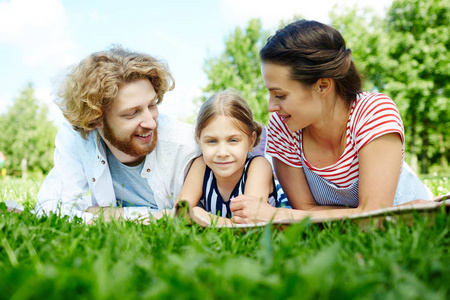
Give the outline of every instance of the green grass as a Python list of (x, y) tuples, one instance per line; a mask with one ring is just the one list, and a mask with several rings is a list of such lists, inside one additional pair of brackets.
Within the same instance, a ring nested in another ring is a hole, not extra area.
[[(6, 213), (0, 220), (0, 299), (232, 299), (450, 299), (450, 218), (443, 212), (439, 212), (434, 219), (415, 215), (413, 224), (386, 223), (384, 229), (377, 228), (361, 229), (346, 220), (322, 225), (312, 225), (306, 220), (283, 231), (270, 227), (258, 228), (245, 231), (188, 226), (183, 220), (163, 219), (149, 226), (128, 222), (99, 223), (89, 227), (79, 222), (68, 222), (53, 215), (39, 219), (26, 210), (22, 215)], [(29, 207), (33, 203), (39, 182), (11, 180), (0, 181), (1, 201), (8, 199), (21, 200)]]

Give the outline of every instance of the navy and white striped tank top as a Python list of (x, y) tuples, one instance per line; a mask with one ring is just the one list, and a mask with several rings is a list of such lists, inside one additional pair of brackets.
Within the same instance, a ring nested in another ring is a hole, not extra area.
[[(249, 154), (246, 161), (241, 179), (239, 181), (234, 188), (229, 198), (225, 202), (220, 194), (214, 174), (210, 168), (206, 166), (203, 182), (203, 193), (201, 199), (198, 203), (197, 206), (201, 207), (209, 213), (223, 217), (231, 218), (233, 215), (230, 209), (231, 200), (229, 199), (236, 197), (241, 194), (244, 194), (249, 167), (252, 161), (256, 156)], [(273, 189), (268, 198), (268, 203), (273, 206), (277, 206), (277, 193), (274, 180), (272, 176)]]

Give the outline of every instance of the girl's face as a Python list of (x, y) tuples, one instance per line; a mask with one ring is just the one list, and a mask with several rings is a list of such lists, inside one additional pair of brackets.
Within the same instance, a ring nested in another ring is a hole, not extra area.
[(242, 175), (248, 152), (252, 150), (256, 137), (255, 131), (250, 137), (239, 129), (235, 124), (235, 120), (230, 117), (220, 115), (213, 118), (210, 122), (201, 132), (199, 140), (199, 144), (202, 151), (204, 161), (212, 170), (217, 178), (226, 178), (232, 180), (238, 180)]
[(262, 63), (261, 67), (261, 71), (264, 83), (270, 94), (268, 109), (271, 112), (276, 112), (291, 131), (297, 131), (317, 122), (322, 118), (322, 103), (316, 92), (312, 88), (308, 88), (296, 81), (289, 78), (289, 67), (268, 63)]

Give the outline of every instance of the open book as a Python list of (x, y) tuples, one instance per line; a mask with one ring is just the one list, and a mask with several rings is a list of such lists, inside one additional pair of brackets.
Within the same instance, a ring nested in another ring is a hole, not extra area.
[[(383, 227), (385, 222), (398, 222), (402, 221), (408, 223), (413, 221), (414, 214), (418, 214), (421, 216), (428, 216), (432, 218), (440, 211), (444, 211), (447, 216), (450, 212), (450, 199), (438, 202), (429, 201), (429, 203), (421, 204), (396, 206), (352, 215), (344, 218), (310, 218), (311, 224), (322, 224), (332, 222), (341, 221), (345, 219), (355, 223), (361, 227), (376, 226)], [(301, 222), (300, 220), (276, 220), (269, 222), (262, 222), (247, 224), (220, 225), (205, 219), (195, 214), (189, 202), (181, 200), (174, 206), (174, 216), (185, 219), (192, 224), (195, 223), (203, 227), (232, 228), (249, 228), (266, 226), (270, 224), (278, 227), (282, 229), (289, 225)]]

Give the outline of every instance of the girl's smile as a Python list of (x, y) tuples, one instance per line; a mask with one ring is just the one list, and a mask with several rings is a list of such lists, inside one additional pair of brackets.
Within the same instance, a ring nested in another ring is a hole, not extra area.
[(199, 141), (205, 163), (211, 168), (218, 180), (226, 178), (237, 181), (241, 177), (247, 156), (248, 152), (252, 149), (254, 142), (254, 137), (249, 137), (236, 126), (236, 120), (230, 117), (220, 115), (213, 118), (207, 126), (202, 130)]

